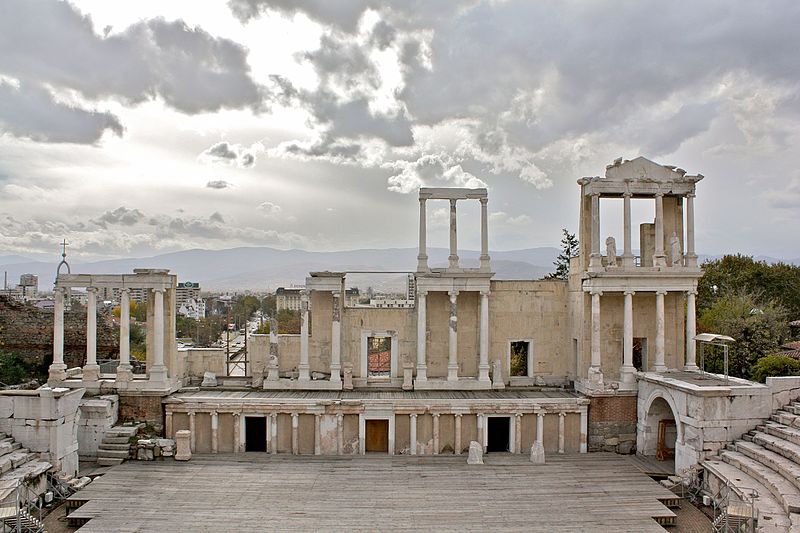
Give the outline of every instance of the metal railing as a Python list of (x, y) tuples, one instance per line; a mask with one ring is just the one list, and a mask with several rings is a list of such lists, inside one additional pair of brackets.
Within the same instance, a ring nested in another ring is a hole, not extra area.
[(725, 485), (720, 487), (718, 493), (711, 496), (714, 513), (714, 519), (712, 523), (713, 530), (717, 533), (755, 533), (758, 516), (755, 501), (759, 496), (757, 489), (740, 487), (737, 491), (733, 490), (730, 482), (726, 480)]

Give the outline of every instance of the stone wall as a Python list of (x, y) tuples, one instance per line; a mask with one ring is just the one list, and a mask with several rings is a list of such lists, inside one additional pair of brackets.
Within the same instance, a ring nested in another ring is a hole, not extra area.
[(153, 427), (156, 432), (160, 434), (163, 430), (164, 426), (164, 413), (161, 401), (163, 396), (158, 394), (150, 395), (144, 393), (139, 392), (135, 393), (119, 393), (119, 420), (122, 422), (144, 422)]
[(115, 425), (118, 417), (119, 399), (117, 395), (103, 395), (82, 399), (79, 407), (80, 413), (77, 436), (80, 457), (96, 458), (98, 448), (107, 430)]
[(637, 393), (627, 394), (620, 394), (611, 395), (598, 395), (590, 397), (591, 402), (588, 412), (588, 443), (589, 451), (606, 451), (627, 454), (635, 451), (637, 426)]
[[(52, 361), (53, 341), (53, 311), (40, 309), (8, 298), (0, 295), (0, 345), (4, 350), (18, 354), (32, 364), (48, 364)], [(65, 311), (64, 338), (64, 358), (68, 367), (83, 366), (86, 350), (86, 313), (82, 306), (74, 305), (73, 310)], [(97, 359), (116, 358), (119, 352), (118, 337), (105, 314), (99, 313), (97, 323)]]

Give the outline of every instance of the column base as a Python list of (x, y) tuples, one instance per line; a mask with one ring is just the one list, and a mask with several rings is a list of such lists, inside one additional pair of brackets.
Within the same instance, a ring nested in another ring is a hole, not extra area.
[(448, 366), (448, 372), (447, 381), (459, 381), (458, 372), (459, 369), (457, 365), (455, 366)]
[(330, 377), (330, 381), (336, 383), (341, 383), (341, 365), (331, 364), (330, 367), (331, 376)]
[(480, 270), (485, 271), (489, 271), (490, 269), (490, 257), (487, 255), (485, 255), (480, 256)]
[(662, 365), (655, 364), (653, 370), (655, 372), (665, 372), (668, 370), (666, 366), (662, 364)]
[(653, 265), (656, 267), (666, 267), (666, 256), (664, 255), (654, 255), (653, 258)]
[(167, 368), (163, 365), (154, 365), (148, 372), (148, 381), (152, 383), (167, 384), (169, 380), (168, 375)]
[(128, 382), (133, 380), (132, 366), (131, 365), (118, 365), (116, 373), (116, 382)]
[(622, 263), (623, 267), (630, 268), (635, 267), (635, 258), (632, 254), (630, 255), (623, 255), (622, 258)]
[(684, 372), (685, 371), (692, 371), (696, 372), (700, 370), (698, 366), (695, 364), (688, 364), (683, 367)]
[(490, 366), (487, 364), (479, 366), (479, 372), (478, 381), (483, 382), (491, 382), (489, 375)]
[(267, 381), (278, 381), (279, 379), (279, 368), (276, 366), (271, 366), (268, 370), (268, 374), (266, 380)]
[(604, 388), (604, 381), (603, 374), (599, 367), (589, 367), (588, 372), (588, 382), (587, 384), (589, 388), (596, 390)]
[(597, 270), (602, 269), (602, 258), (600, 254), (590, 254), (589, 261), (589, 269), (593, 270)]
[(49, 368), (48, 385), (54, 386), (63, 382), (66, 378), (66, 371), (67, 367), (66, 364), (52, 363)]
[(427, 380), (427, 367), (425, 366), (420, 366), (418, 365), (416, 369), (416, 376), (415, 381), (420, 382), (428, 381)]
[(449, 263), (448, 267), (451, 269), (455, 269), (459, 268), (459, 260), (458, 256), (449, 256), (448, 259)]
[(695, 268), (698, 266), (698, 256), (695, 254), (687, 254), (685, 257), (686, 263), (686, 267)]
[(632, 366), (624, 366), (620, 368), (620, 390), (632, 390), (636, 389), (637, 385), (636, 380), (636, 368)]
[(302, 365), (298, 365), (298, 373), (299, 371), (298, 380), (301, 381), (310, 381), (310, 370), (309, 365), (304, 365), (300, 364)]
[(96, 364), (88, 364), (83, 366), (82, 371), (83, 381), (98, 381), (100, 377), (100, 366)]
[(426, 255), (420, 255), (419, 257), (418, 255), (418, 260), (417, 271), (420, 272), (425, 272), (429, 271), (429, 267), (427, 262), (428, 260), (428, 256)]

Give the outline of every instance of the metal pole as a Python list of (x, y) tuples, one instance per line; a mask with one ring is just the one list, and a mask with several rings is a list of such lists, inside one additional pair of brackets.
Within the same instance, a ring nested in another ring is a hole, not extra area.
[(725, 381), (727, 385), (728, 383), (729, 376), (728, 365), (728, 347), (727, 345), (723, 345), (724, 357), (724, 369)]

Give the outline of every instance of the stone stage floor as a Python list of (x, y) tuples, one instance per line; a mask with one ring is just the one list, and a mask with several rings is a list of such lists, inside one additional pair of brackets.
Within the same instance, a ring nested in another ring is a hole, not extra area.
[(601, 453), (548, 456), (546, 465), (531, 465), (526, 457), (507, 454), (487, 454), (483, 466), (466, 466), (466, 456), (399, 456), (307, 457), (246, 453), (234, 455), (195, 455), (191, 461), (128, 462), (113, 469), (70, 498), (84, 502), (70, 517), (89, 519), (80, 532), (323, 531), (422, 531), (635, 532), (665, 531), (653, 518), (671, 519), (676, 516), (658, 500), (674, 499), (674, 495), (641, 472), (624, 457)]

